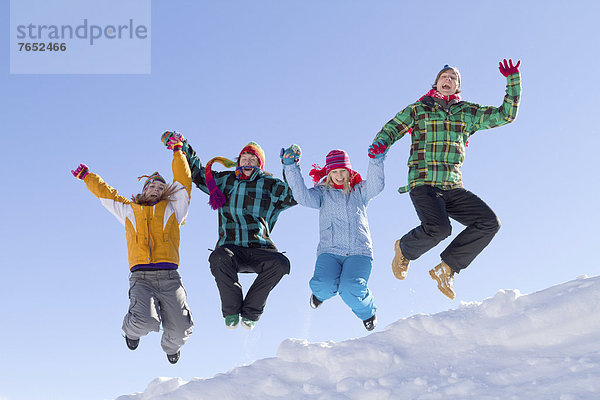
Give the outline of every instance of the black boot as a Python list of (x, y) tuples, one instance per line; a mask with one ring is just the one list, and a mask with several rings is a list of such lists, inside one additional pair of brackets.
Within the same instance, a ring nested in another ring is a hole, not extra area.
[(312, 293), (310, 300), (310, 304), (311, 308), (316, 309), (324, 302), (320, 300), (313, 294)]
[(167, 358), (170, 363), (172, 364), (176, 364), (178, 361), (180, 357), (180, 351), (176, 351), (178, 352), (174, 354), (167, 354)]
[(368, 331), (373, 331), (377, 324), (377, 320), (376, 315), (373, 315), (373, 316), (363, 321), (363, 323), (365, 327)]
[(125, 335), (125, 339), (127, 347), (131, 350), (135, 350), (138, 346), (140, 341), (139, 337), (138, 339), (132, 339), (126, 336)]

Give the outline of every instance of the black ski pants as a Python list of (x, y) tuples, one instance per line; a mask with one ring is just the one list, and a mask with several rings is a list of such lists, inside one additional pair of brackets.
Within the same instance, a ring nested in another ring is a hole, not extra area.
[(496, 215), (486, 203), (473, 193), (463, 188), (444, 190), (430, 186), (418, 186), (410, 191), (410, 196), (420, 221), (421, 225), (413, 229), (401, 238), (400, 247), (404, 256), (411, 260), (415, 260), (451, 234), (450, 217), (466, 227), (448, 246), (441, 254), (441, 259), (457, 273), (468, 266), (473, 260), (489, 243), (498, 231), (500, 227), (500, 223)]
[[(269, 294), (283, 276), (290, 273), (290, 263), (287, 257), (273, 249), (257, 248), (251, 248), (232, 245), (223, 245), (212, 252), (209, 257), (211, 272), (215, 278), (221, 299), (223, 316), (239, 314), (243, 317), (254, 321), (258, 321), (264, 309)], [(258, 274), (248, 291), (244, 300), (241, 285), (238, 280), (238, 273), (254, 273)]]

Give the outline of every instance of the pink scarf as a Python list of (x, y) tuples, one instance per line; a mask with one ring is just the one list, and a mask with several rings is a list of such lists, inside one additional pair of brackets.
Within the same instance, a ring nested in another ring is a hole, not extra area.
[(421, 101), (423, 98), (428, 96), (433, 97), (444, 100), (448, 102), (455, 99), (459, 101), (461, 100), (461, 98), (460, 94), (455, 94), (447, 96), (444, 95), (435, 89), (430, 89), (425, 95), (421, 97), (418, 101)]

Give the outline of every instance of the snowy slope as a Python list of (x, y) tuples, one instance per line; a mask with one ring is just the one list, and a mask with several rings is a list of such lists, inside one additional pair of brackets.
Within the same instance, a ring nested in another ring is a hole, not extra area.
[(142, 393), (119, 397), (118, 400), (251, 399), (320, 399), (324, 400), (353, 399), (367, 400), (406, 399), (504, 399), (555, 399), (559, 400), (600, 399), (600, 277), (582, 278), (527, 295), (522, 295), (516, 290), (501, 290), (493, 297), (476, 304), (464, 304), (458, 309), (431, 315), (417, 315), (399, 321), (366, 337), (342, 342), (312, 343), (296, 339), (285, 340), (280, 346), (276, 358), (264, 359), (209, 379), (197, 379), (187, 382), (177, 378), (158, 378)]

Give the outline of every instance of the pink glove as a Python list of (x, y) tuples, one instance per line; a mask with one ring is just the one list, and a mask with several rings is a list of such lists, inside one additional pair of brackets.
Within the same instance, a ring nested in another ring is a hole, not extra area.
[(171, 149), (175, 152), (181, 150), (183, 145), (182, 140), (183, 137), (180, 134), (180, 137), (174, 136), (172, 136), (168, 139), (167, 144), (167, 149)]
[(513, 66), (513, 62), (510, 58), (508, 63), (506, 59), (504, 59), (504, 61), (499, 63), (499, 68), (500, 72), (503, 76), (508, 77), (508, 76), (519, 72), (520, 60), (518, 61), (516, 65)]
[(86, 177), (89, 172), (88, 166), (84, 164), (80, 164), (75, 170), (71, 170), (71, 172), (75, 178), (82, 180)]
[(183, 135), (175, 131), (166, 131), (161, 135), (161, 140), (165, 146), (169, 149), (173, 149), (171, 144), (171, 147), (170, 144), (169, 144), (172, 138), (176, 138), (179, 142), (183, 142), (184, 138)]

